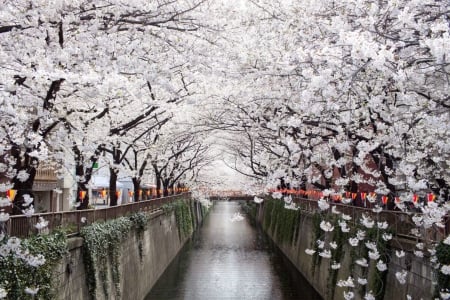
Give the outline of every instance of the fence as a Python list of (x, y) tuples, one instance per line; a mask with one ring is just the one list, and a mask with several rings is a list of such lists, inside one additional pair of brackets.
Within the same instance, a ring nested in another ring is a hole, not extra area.
[[(411, 217), (414, 213), (388, 210), (383, 210), (376, 214), (371, 208), (367, 208), (337, 203), (331, 203), (327, 213), (331, 213), (332, 206), (335, 206), (338, 211), (351, 217), (350, 224), (357, 226), (364, 215), (369, 216), (376, 222), (387, 222), (390, 229), (399, 237), (414, 240), (421, 240), (427, 242), (439, 241), (445, 238), (450, 232), (450, 219), (448, 215), (445, 218), (444, 228), (433, 226), (428, 229), (420, 228), (420, 236), (412, 235), (411, 230), (417, 228)], [(318, 205), (318, 201), (304, 198), (296, 196), (297, 197), (293, 197), (293, 201), (300, 210), (311, 213), (315, 213), (319, 210)]]
[(110, 207), (98, 209), (93, 209), (69, 211), (35, 214), (29, 217), (23, 215), (11, 216), (6, 225), (6, 231), (9, 236), (26, 237), (36, 231), (35, 226), (39, 221), (39, 216), (48, 221), (48, 225), (45, 230), (52, 231), (57, 228), (67, 228), (71, 234), (76, 234), (80, 231), (81, 225), (88, 224), (99, 221), (104, 221), (137, 212), (144, 211), (154, 211), (160, 209), (165, 204), (169, 204), (181, 199), (190, 199), (191, 193), (184, 193), (166, 197), (124, 204), (119, 206)]

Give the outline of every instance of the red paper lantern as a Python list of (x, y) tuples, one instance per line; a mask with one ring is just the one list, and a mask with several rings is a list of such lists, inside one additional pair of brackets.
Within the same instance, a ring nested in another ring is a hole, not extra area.
[(7, 198), (11, 201), (9, 202), (13, 202), (17, 192), (17, 190), (11, 189), (9, 190), (7, 190), (6, 193)]
[(79, 194), (79, 198), (82, 200), (84, 200), (86, 195), (86, 191), (80, 191)]

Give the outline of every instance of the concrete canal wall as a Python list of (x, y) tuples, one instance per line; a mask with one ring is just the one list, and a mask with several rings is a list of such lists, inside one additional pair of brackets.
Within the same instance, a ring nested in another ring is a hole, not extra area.
[[(112, 266), (109, 260), (107, 268), (109, 283), (109, 291), (107, 297), (103, 291), (102, 284), (98, 271), (96, 275), (97, 280), (96, 299), (144, 299), (157, 280), (190, 237), (190, 235), (184, 236), (179, 231), (174, 210), (167, 214), (161, 211), (149, 214), (149, 221), (140, 239), (142, 243), (142, 258), (139, 254), (137, 233), (132, 230), (120, 246), (120, 285), (121, 297), (117, 297), (111, 278)], [(79, 237), (69, 239), (69, 254), (63, 260), (55, 271), (55, 283), (58, 283), (57, 292), (57, 299), (90, 299), (86, 277), (86, 269), (83, 260), (83, 239)], [(200, 203), (192, 201), (191, 206), (196, 227), (202, 222), (203, 214)]]
[[(309, 212), (300, 212), (296, 220), (295, 230), (291, 240), (286, 241), (277, 235), (277, 226), (283, 226), (278, 222), (270, 219), (271, 217), (281, 219), (290, 218), (286, 215), (281, 218), (271, 213), (272, 207), (263, 201), (254, 211), (257, 221), (268, 235), (299, 271), (324, 299), (344, 299), (343, 291), (353, 290), (356, 299), (362, 299), (367, 291), (377, 288), (380, 294), (375, 299), (406, 299), (407, 294), (414, 299), (431, 299), (435, 288), (432, 284), (433, 272), (429, 259), (426, 255), (422, 258), (416, 257), (413, 253), (415, 242), (403, 240), (392, 240), (390, 244), (388, 269), (385, 273), (376, 272), (375, 260), (369, 260), (369, 268), (363, 268), (351, 262), (362, 256), (362, 251), (352, 250), (347, 240), (343, 240), (339, 246), (343, 250), (339, 262), (341, 266), (339, 270), (334, 271), (331, 267), (331, 259), (316, 257), (306, 254), (304, 250), (314, 248), (316, 227), (314, 223), (314, 215)], [(356, 288), (350, 289), (336, 286), (337, 281), (347, 279), (351, 275), (354, 279)], [(394, 273), (404, 270), (408, 271), (407, 282), (403, 285), (399, 284)], [(366, 286), (361, 286), (356, 283), (359, 276), (368, 280)], [(400, 258), (395, 255), (396, 249), (405, 251), (405, 256)]]

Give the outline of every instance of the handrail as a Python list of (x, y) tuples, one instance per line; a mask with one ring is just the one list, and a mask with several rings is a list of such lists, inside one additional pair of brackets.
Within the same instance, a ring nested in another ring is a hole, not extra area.
[(189, 192), (169, 196), (124, 204), (117, 206), (95, 209), (41, 213), (34, 214), (31, 216), (19, 215), (11, 216), (6, 223), (6, 232), (9, 236), (26, 237), (38, 231), (34, 228), (39, 221), (39, 216), (48, 221), (48, 226), (43, 230), (50, 232), (59, 227), (67, 227), (71, 234), (78, 234), (82, 226), (86, 224), (90, 224), (99, 221), (104, 221), (127, 215), (131, 213), (143, 211), (149, 212), (159, 210), (165, 204), (169, 204), (181, 199), (190, 199), (192, 194)]
[[(380, 213), (375, 213), (372, 208), (368, 208), (351, 205), (342, 204), (342, 203), (331, 202), (327, 213), (331, 213), (332, 206), (335, 206), (339, 212), (344, 213), (352, 217), (349, 222), (354, 225), (357, 225), (363, 215), (368, 215), (373, 219), (378, 222), (386, 221), (390, 229), (391, 229), (395, 232), (397, 236), (414, 240), (439, 241), (445, 238), (450, 233), (450, 216), (446, 216), (444, 229), (434, 226), (428, 229), (421, 228), (420, 233), (420, 238), (411, 233), (412, 229), (417, 228), (411, 218), (412, 212), (407, 212), (388, 210), (383, 209)], [(318, 211), (318, 201), (297, 196), (293, 196), (292, 201), (297, 204), (299, 209), (313, 213)], [(416, 214), (420, 215), (423, 213), (418, 213)]]

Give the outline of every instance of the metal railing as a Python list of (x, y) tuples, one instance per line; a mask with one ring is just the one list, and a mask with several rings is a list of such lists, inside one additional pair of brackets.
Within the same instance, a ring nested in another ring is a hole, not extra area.
[[(406, 212), (387, 210), (383, 210), (379, 213), (375, 213), (372, 208), (368, 208), (338, 203), (330, 203), (330, 207), (326, 213), (331, 213), (332, 206), (335, 206), (338, 211), (350, 216), (351, 220), (348, 222), (352, 225), (358, 225), (362, 219), (363, 215), (369, 216), (376, 222), (382, 222), (386, 221), (389, 227), (397, 236), (413, 240), (421, 240), (430, 242), (443, 240), (449, 233), (450, 231), (450, 219), (448, 215), (444, 221), (444, 228), (434, 226), (427, 229), (421, 228), (418, 236), (412, 234), (410, 230), (417, 228), (412, 220), (411, 216), (417, 213), (412, 212)], [(318, 202), (319, 201), (296, 196), (292, 198), (299, 209), (306, 212), (313, 213), (319, 211)], [(416, 214), (421, 215), (421, 213)]]
[(35, 180), (50, 181), (56, 181), (58, 180), (56, 175), (54, 169), (47, 168), (43, 169), (39, 168), (36, 171), (36, 173)]
[(119, 206), (110, 207), (95, 209), (42, 213), (35, 214), (29, 217), (23, 215), (11, 216), (6, 224), (6, 232), (9, 236), (26, 237), (37, 232), (35, 226), (39, 221), (40, 216), (49, 222), (45, 230), (50, 232), (57, 228), (66, 228), (70, 234), (78, 234), (82, 226), (86, 224), (90, 224), (99, 221), (104, 221), (116, 218), (137, 212), (148, 212), (160, 210), (164, 204), (169, 204), (177, 201), (181, 199), (190, 199), (190, 192), (166, 197), (124, 204)]
[(224, 190), (220, 191), (205, 191), (206, 194), (210, 197), (218, 198), (231, 197), (239, 197), (246, 196), (244, 197), (250, 196), (250, 195), (240, 190)]

